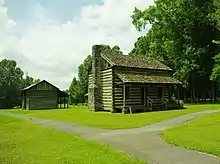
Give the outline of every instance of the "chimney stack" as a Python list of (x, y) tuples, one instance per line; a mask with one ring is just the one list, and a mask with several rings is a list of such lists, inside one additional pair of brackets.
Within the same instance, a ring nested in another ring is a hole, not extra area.
[(99, 111), (103, 109), (102, 105), (101, 94), (101, 50), (102, 46), (100, 45), (94, 45), (92, 48), (92, 87), (89, 88), (88, 95), (88, 104), (89, 110), (94, 111)]

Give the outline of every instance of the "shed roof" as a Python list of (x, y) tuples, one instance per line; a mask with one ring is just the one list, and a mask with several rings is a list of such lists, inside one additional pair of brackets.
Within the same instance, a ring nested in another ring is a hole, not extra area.
[(42, 80), (38, 82), (29, 86), (22, 89), (22, 91), (30, 89), (35, 86), (43, 82), (45, 82), (49, 84), (58, 89), (59, 89), (59, 88), (45, 80)]
[(143, 83), (160, 84), (181, 84), (181, 82), (174, 78), (169, 76), (159, 75), (148, 75), (142, 72), (116, 72), (116, 74), (123, 82), (128, 83)]
[(125, 55), (114, 53), (105, 53), (107, 54), (102, 54), (102, 57), (107, 61), (113, 66), (120, 66), (125, 67), (138, 68), (151, 69), (164, 70), (168, 70), (170, 71), (173, 70), (159, 61), (151, 57), (139, 56), (138, 57), (136, 56)]
[(66, 93), (60, 90), (59, 88), (45, 80), (43, 80), (39, 82), (31, 85), (27, 87), (26, 87), (21, 90), (22, 92), (28, 90), (37, 85), (43, 82), (44, 82), (48, 83), (54, 87), (58, 90), (58, 96), (61, 97), (66, 97), (70, 96)]

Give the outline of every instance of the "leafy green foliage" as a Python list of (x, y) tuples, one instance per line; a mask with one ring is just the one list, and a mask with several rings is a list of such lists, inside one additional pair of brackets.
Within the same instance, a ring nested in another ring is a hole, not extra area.
[(87, 55), (89, 56), (84, 60), (83, 64), (80, 65), (78, 69), (78, 74), (80, 87), (82, 91), (82, 94), (85, 95), (88, 91), (88, 82), (89, 74), (91, 73), (92, 65), (92, 57), (91, 55)]
[(40, 79), (34, 79), (33, 77), (27, 76), (23, 79), (23, 88), (27, 87), (33, 84), (40, 82)]
[(74, 77), (71, 84), (69, 88), (69, 96), (70, 104), (74, 104), (73, 103), (77, 104), (83, 102), (84, 97), (82, 88), (80, 82)]
[(27, 78), (23, 78), (23, 71), (18, 67), (16, 62), (17, 61), (4, 59), (5, 60), (0, 61), (0, 105), (0, 109), (3, 108), (11, 108), (15, 106), (19, 106), (21, 103), (20, 93), (21, 89), (26, 87), (32, 84), (36, 83), (40, 81), (39, 79), (34, 79), (33, 77), (27, 76), (25, 77)]
[[(214, 58), (215, 62), (210, 79), (214, 81), (220, 82), (220, 54), (217, 54)], [(214, 3), (214, 4), (216, 8), (216, 12), (212, 14), (211, 13), (211, 18), (216, 21), (218, 26), (217, 26), (220, 31), (220, 2), (217, 0), (215, 0)], [(220, 44), (220, 41), (212, 41), (216, 44)]]
[(210, 78), (212, 80), (220, 82), (220, 54), (219, 54), (217, 55), (216, 55), (214, 59), (215, 59), (215, 64), (213, 69), (212, 74)]
[[(212, 42), (215, 40), (219, 40), (220, 34), (216, 21), (209, 17), (214, 13), (219, 12), (214, 5), (212, 0), (204, 0), (200, 1), (188, 0), (189, 1), (175, 0), (171, 1), (167, 0), (155, 0), (155, 5), (151, 6), (144, 10), (142, 10), (135, 8), (134, 12), (132, 16), (134, 26), (135, 26), (139, 32), (147, 26), (151, 24), (152, 27), (145, 36), (140, 37), (135, 44), (131, 54), (141, 53), (141, 54), (154, 57), (172, 68), (174, 72), (174, 76), (182, 82), (188, 91), (193, 91), (194, 98), (196, 92), (198, 96), (202, 92), (210, 92), (210, 88), (216, 87), (209, 79), (211, 75), (214, 63), (213, 58), (220, 50), (218, 46)], [(220, 3), (216, 0), (216, 4)]]
[(4, 59), (5, 60), (0, 61), (0, 108), (11, 108), (15, 105), (18, 105), (20, 102), (20, 98), (19, 100), (20, 95), (20, 91), (22, 87), (23, 73), (23, 71), (18, 67), (17, 66), (16, 62), (12, 60), (8, 60)]

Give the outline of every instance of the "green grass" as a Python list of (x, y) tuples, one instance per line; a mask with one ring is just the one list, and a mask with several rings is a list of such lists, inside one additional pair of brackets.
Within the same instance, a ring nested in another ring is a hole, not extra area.
[(186, 105), (187, 109), (179, 110), (162, 111), (156, 112), (151, 112), (135, 114), (130, 115), (128, 114), (126, 115), (118, 113), (119, 114), (114, 114), (107, 112), (89, 112), (86, 106), (74, 106), (68, 109), (46, 110), (31, 110), (27, 111), (23, 110), (16, 110), (6, 111), (9, 112), (23, 114), (30, 116), (38, 117), (43, 118), (66, 121), (90, 126), (94, 126), (103, 128), (112, 129), (117, 129), (132, 128), (139, 127), (150, 124), (182, 115), (205, 110), (220, 109), (220, 104), (208, 104), (204, 105)]
[(17, 119), (6, 116), (0, 116), (0, 163), (3, 164), (136, 164), (143, 163), (125, 154), (107, 146), (99, 144), (95, 142), (88, 141), (79, 137), (57, 131), (56, 130), (48, 129), (43, 128), (32, 123)]
[(165, 131), (161, 134), (165, 141), (171, 144), (177, 145), (183, 147), (204, 152), (215, 155), (220, 156), (220, 113), (216, 113), (211, 115), (205, 116), (195, 120), (191, 121), (184, 125), (178, 126), (171, 129)]

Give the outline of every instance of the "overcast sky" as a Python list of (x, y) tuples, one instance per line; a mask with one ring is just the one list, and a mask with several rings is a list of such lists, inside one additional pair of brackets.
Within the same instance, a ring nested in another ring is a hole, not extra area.
[(133, 47), (134, 43), (138, 37), (144, 34), (137, 31), (132, 24), (131, 15), (135, 6), (141, 8), (146, 8), (153, 3), (153, 0), (0, 0), (0, 60), (4, 58), (16, 60), (19, 66), (24, 72), (28, 72), (28, 75), (38, 78), (47, 80), (63, 89), (67, 89), (73, 77), (77, 75), (77, 68), (91, 51), (92, 45), (97, 44), (119, 45), (122, 50), (126, 55)]

